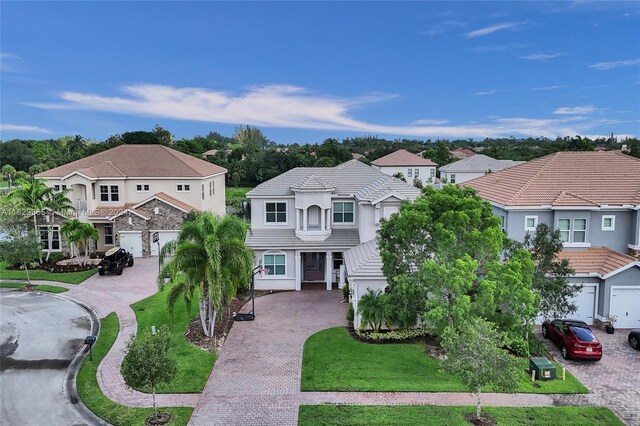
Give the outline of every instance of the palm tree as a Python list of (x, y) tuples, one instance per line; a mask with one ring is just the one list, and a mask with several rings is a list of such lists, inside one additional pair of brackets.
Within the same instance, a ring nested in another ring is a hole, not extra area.
[(370, 326), (374, 332), (379, 332), (382, 324), (389, 321), (389, 312), (387, 300), (384, 293), (380, 290), (375, 291), (369, 288), (367, 293), (362, 296), (358, 304), (358, 310), (360, 313), (362, 322)]
[(68, 241), (71, 252), (76, 255), (77, 261), (79, 266), (81, 264), (80, 257), (80, 250), (77, 246), (81, 238), (80, 232), (78, 232), (82, 225), (82, 223), (77, 219), (71, 219), (73, 220), (68, 220), (63, 223), (60, 231), (62, 236), (64, 236)]
[(167, 299), (168, 315), (172, 315), (175, 304), (181, 296), (184, 300), (189, 312), (195, 293), (198, 297), (200, 318), (204, 333), (208, 337), (215, 336), (215, 321), (218, 313), (226, 302), (233, 298), (242, 284), (246, 284), (250, 278), (254, 258), (252, 250), (244, 244), (247, 225), (239, 219), (232, 216), (219, 217), (207, 212), (196, 215), (195, 220), (183, 222), (178, 239), (165, 244), (160, 251), (160, 260), (161, 264), (168, 255), (173, 257), (164, 265), (158, 277), (158, 285), (161, 290), (167, 284), (171, 285)]
[(84, 266), (86, 264), (88, 257), (88, 253), (89, 241), (94, 241), (94, 248), (97, 244), (97, 240), (99, 239), (99, 235), (98, 231), (92, 224), (86, 223), (82, 223), (80, 227), (77, 231), (75, 231), (79, 233), (79, 240), (83, 242), (85, 255), (84, 254), (84, 259), (80, 266)]
[(16, 173), (16, 169), (13, 166), (9, 164), (5, 164), (1, 169), (3, 177), (6, 177), (8, 181), (8, 187), (11, 188), (13, 179)]

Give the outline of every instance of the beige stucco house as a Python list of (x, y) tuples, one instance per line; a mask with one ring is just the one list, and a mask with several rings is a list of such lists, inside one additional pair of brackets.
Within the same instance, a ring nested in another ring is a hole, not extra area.
[(422, 185), (425, 186), (436, 182), (436, 172), (437, 164), (429, 159), (420, 156), (403, 149), (401, 149), (377, 159), (371, 162), (372, 167), (376, 168), (385, 174), (392, 176), (399, 174), (405, 178), (406, 182), (412, 184), (415, 180), (419, 180)]

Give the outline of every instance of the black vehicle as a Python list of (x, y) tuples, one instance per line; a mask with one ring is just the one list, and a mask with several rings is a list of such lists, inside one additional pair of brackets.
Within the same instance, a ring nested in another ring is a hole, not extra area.
[(635, 329), (630, 332), (628, 336), (628, 341), (630, 345), (633, 349), (640, 350), (640, 329)]
[(118, 276), (122, 274), (124, 266), (133, 266), (134, 260), (132, 254), (119, 247), (114, 247), (106, 252), (102, 260), (98, 266), (98, 272), (101, 276), (107, 273), (111, 273), (115, 272)]

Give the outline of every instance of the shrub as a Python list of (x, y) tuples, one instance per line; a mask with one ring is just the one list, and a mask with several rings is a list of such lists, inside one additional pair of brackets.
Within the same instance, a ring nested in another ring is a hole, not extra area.
[(348, 301), (349, 299), (349, 292), (350, 294), (349, 284), (347, 283), (346, 282), (344, 286), (342, 289), (343, 297), (345, 301)]
[(65, 255), (62, 253), (58, 252), (54, 252), (50, 254), (49, 257), (48, 263), (52, 265), (54, 265), (58, 262), (65, 259)]
[(508, 343), (507, 348), (511, 353), (517, 356), (524, 357), (529, 356), (530, 350), (529, 344), (524, 338), (520, 337), (519, 338), (515, 338)]
[(389, 322), (391, 307), (385, 294), (379, 290), (375, 291), (368, 288), (368, 292), (361, 297), (359, 304), (359, 312), (362, 322), (377, 332), (379, 331), (383, 323)]
[(354, 314), (354, 310), (352, 302), (351, 304), (350, 302), (347, 314), (347, 319), (349, 328), (353, 328)]
[(385, 332), (378, 332), (370, 331), (360, 328), (355, 330), (357, 336), (366, 341), (382, 343), (388, 342), (390, 343), (414, 339), (424, 337), (428, 335), (428, 331), (424, 329), (396, 330)]
[(531, 356), (544, 356), (548, 355), (548, 351), (542, 342), (534, 335), (530, 333), (529, 340), (529, 347)]

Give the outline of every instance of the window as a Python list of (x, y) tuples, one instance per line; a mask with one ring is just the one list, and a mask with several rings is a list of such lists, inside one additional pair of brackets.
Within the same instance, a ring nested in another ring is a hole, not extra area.
[(500, 215), (501, 223), (501, 228), (504, 232), (506, 229), (506, 217), (504, 215)]
[(431, 168), (430, 171), (430, 177), (433, 178), (435, 177), (436, 172), (435, 168)]
[(66, 184), (62, 184), (64, 185), (61, 185), (61, 188), (63, 191), (67, 189), (67, 185)]
[(54, 187), (53, 187), (55, 191), (59, 191), (60, 189), (60, 185), (54, 185)]
[(212, 188), (213, 181), (209, 181), (209, 193), (211, 197), (213, 195)]
[(47, 226), (39, 226), (38, 228), (40, 236), (40, 240), (42, 245), (42, 250), (53, 251), (60, 251), (60, 241), (59, 226), (53, 226), (51, 227)]
[(415, 169), (414, 173), (414, 177), (417, 177), (415, 178), (419, 177), (419, 169)]
[(602, 223), (601, 230), (604, 231), (614, 231), (615, 229), (615, 215), (604, 215), (602, 218)]
[(450, 177), (450, 183), (454, 184), (455, 182), (456, 184), (456, 176), (455, 174), (451, 174)]
[(538, 216), (525, 216), (525, 229), (524, 227), (525, 232), (535, 232), (538, 224)]
[(137, 184), (136, 187), (136, 191), (139, 192), (148, 192), (150, 188), (149, 184)]
[(266, 275), (273, 276), (282, 276), (286, 275), (286, 254), (264, 254), (264, 262), (263, 266), (267, 269)]
[(333, 223), (354, 223), (354, 202), (333, 202)]
[(412, 177), (412, 169), (407, 169), (407, 175), (408, 177)]
[(117, 185), (108, 186), (106, 185), (100, 185), (100, 200), (104, 202), (115, 202), (119, 201), (119, 189)]
[(203, 201), (205, 197), (205, 185), (203, 184), (201, 184), (201, 197)]
[(114, 240), (113, 229), (113, 225), (111, 224), (105, 224), (104, 227), (104, 244), (107, 245), (113, 245)]
[(266, 210), (266, 223), (287, 223), (286, 203), (282, 202), (267, 202), (265, 210)]
[(177, 187), (177, 191), (180, 192), (189, 192), (190, 190), (190, 185), (188, 184), (178, 184)]
[(560, 238), (562, 242), (567, 243), (585, 243), (586, 239), (587, 219), (579, 218), (581, 219), (558, 219), (558, 228), (560, 231)]

